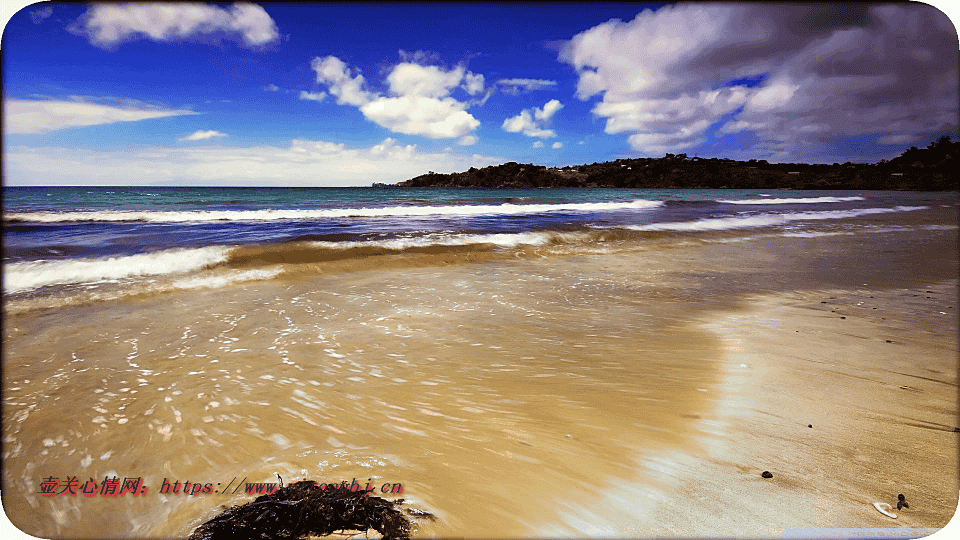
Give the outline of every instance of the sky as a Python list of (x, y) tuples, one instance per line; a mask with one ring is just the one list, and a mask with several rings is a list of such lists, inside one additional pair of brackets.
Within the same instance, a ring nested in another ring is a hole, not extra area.
[(874, 162), (895, 157), (911, 146), (924, 147), (944, 134), (957, 139), (960, 52), (955, 25), (939, 9), (920, 3), (787, 5), (778, 3), (588, 4), (332, 4), (226, 3), (88, 4), (41, 2), (13, 13), (2, 34), (4, 185), (370, 186), (373, 182), (393, 183), (430, 172), (447, 173), (513, 161), (553, 167), (679, 153), (691, 156), (811, 163)]

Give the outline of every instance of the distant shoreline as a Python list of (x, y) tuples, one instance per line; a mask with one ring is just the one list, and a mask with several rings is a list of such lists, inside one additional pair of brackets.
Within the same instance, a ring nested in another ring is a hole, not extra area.
[(374, 188), (410, 187), (451, 188), (622, 188), (645, 189), (763, 189), (842, 190), (960, 191), (960, 175), (956, 173), (960, 152), (960, 142), (951, 142), (947, 136), (923, 149), (911, 148), (893, 160), (870, 164), (817, 164), (769, 163), (765, 160), (736, 161), (731, 159), (689, 157), (685, 154), (667, 154), (662, 158), (636, 158), (558, 168), (512, 162), (450, 174), (429, 173), (395, 184), (373, 183)]

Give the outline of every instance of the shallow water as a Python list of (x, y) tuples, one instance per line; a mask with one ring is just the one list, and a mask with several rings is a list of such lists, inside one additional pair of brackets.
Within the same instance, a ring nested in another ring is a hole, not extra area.
[[(702, 388), (712, 384), (712, 338), (675, 325), (663, 304), (637, 301), (638, 287), (573, 273), (557, 262), (536, 264), (505, 263), (448, 269), (349, 274), (316, 281), (183, 293), (122, 304), (99, 304), (12, 319), (7, 329), (6, 399), (4, 493), (12, 493), (11, 518), (25, 530), (46, 535), (166, 535), (187, 533), (209, 509), (249, 498), (214, 494), (166, 499), (156, 492), (165, 479), (226, 485), (235, 476), (253, 482), (302, 479), (402, 483), (404, 497), (439, 516), (435, 534), (533, 534), (545, 523), (560, 522), (562, 505), (587, 506), (618, 480), (633, 480), (644, 448), (665, 449), (680, 442), (687, 422), (701, 406)], [(141, 476), (152, 493), (119, 499), (43, 497), (36, 493), (43, 478), (77, 476), (82, 480)]]
[[(35, 535), (53, 537), (183, 536), (225, 506), (252, 500), (233, 487), (244, 482), (297, 481), (402, 484), (406, 501), (439, 517), (423, 526), (422, 536), (634, 536), (624, 523), (656, 523), (657, 505), (677, 482), (677, 463), (698, 452), (698, 421), (721, 391), (719, 364), (724, 358), (724, 345), (699, 327), (705, 311), (734, 308), (740, 296), (751, 292), (855, 286), (906, 286), (957, 274), (955, 220), (938, 229), (900, 217), (880, 216), (855, 230), (818, 230), (802, 236), (759, 230), (754, 235), (664, 232), (651, 237), (620, 239), (614, 248), (529, 250), (473, 262), (467, 257), (404, 264), (351, 261), (349, 271), (331, 271), (330, 265), (264, 280), (175, 290), (42, 310), (8, 310), (4, 330), (4, 506), (13, 523)], [(41, 496), (39, 487), (44, 478), (142, 477), (149, 491), (138, 497)], [(188, 496), (158, 493), (164, 480), (208, 484), (215, 493)]]

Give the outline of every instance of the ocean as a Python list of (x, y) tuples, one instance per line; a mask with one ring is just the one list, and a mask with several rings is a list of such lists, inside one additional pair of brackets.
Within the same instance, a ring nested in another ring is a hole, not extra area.
[(884, 231), (887, 216), (909, 216), (913, 227), (937, 227), (956, 210), (954, 193), (683, 190), (484, 190), (333, 188), (31, 188), (4, 188), (4, 295), (10, 307), (48, 307), (184, 288), (212, 288), (242, 281), (262, 281), (296, 273), (313, 274), (387, 264), (405, 255), (444, 254), (452, 258), (481, 254), (503, 257), (529, 252), (555, 253), (628, 251), (667, 233), (699, 240), (709, 233), (733, 235), (813, 236), (829, 234), (856, 234)]
[[(926, 288), (957, 277), (957, 193), (743, 190), (580, 190), (6, 187), (3, 192), (3, 264), (4, 326), (3, 489), (5, 510), (16, 525), (34, 535), (62, 537), (181, 537), (225, 506), (253, 500), (237, 484), (303, 480), (401, 486), (406, 503), (438, 516), (420, 530), (429, 537), (685, 535), (656, 528), (663, 504), (683, 481), (679, 471), (730, 436), (714, 412), (727, 387), (723, 362), (737, 347), (703, 327), (711, 314), (739, 308), (750, 295), (804, 291), (830, 298), (830, 291)], [(145, 493), (115, 497), (41, 493), (41, 483), (98, 482), (141, 478)], [(174, 482), (205, 486), (194, 495), (174, 495), (161, 489)], [(955, 304), (939, 309), (955, 321)]]

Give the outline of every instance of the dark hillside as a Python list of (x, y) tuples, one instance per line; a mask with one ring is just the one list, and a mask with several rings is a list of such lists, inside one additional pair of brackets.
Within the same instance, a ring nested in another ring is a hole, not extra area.
[(951, 142), (950, 137), (943, 137), (924, 149), (911, 148), (895, 159), (874, 164), (769, 164), (765, 160), (742, 162), (728, 159), (688, 157), (684, 154), (667, 154), (662, 158), (619, 159), (615, 161), (554, 168), (513, 162), (451, 174), (426, 174), (398, 183), (397, 187), (566, 188), (689, 188), (832, 189), (960, 191), (957, 166), (960, 161), (960, 142)]

